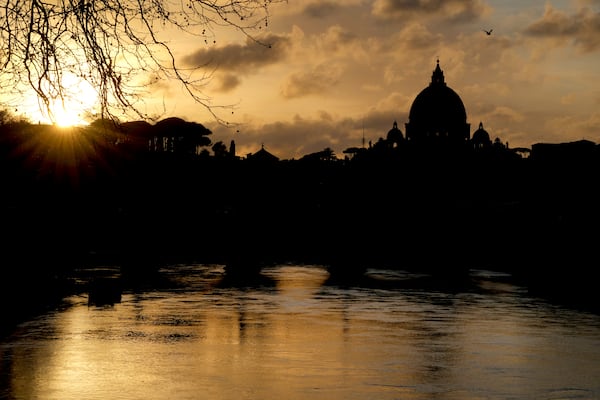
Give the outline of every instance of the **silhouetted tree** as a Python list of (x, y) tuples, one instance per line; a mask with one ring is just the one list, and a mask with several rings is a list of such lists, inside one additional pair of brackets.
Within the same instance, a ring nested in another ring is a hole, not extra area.
[(4, 110), (0, 110), (0, 126), (3, 126), (13, 122), (14, 121), (14, 117), (12, 113), (9, 111), (5, 109)]
[(230, 155), (226, 146), (222, 141), (217, 141), (212, 147), (213, 152), (215, 157), (222, 158), (228, 157)]
[(324, 150), (306, 155), (301, 158), (301, 160), (310, 161), (333, 161), (337, 160), (335, 153), (331, 148), (328, 147), (324, 149)]
[(199, 157), (204, 158), (209, 158), (210, 156), (210, 152), (206, 149), (202, 149), (199, 153)]
[(321, 152), (321, 159), (325, 161), (333, 161), (337, 159), (334, 150), (328, 147)]
[(198, 154), (201, 147), (211, 145), (211, 140), (207, 137), (213, 133), (201, 124), (193, 122), (188, 122), (180, 118), (175, 117), (171, 117), (162, 120), (156, 123), (153, 128), (154, 135), (156, 140), (161, 143), (157, 150), (179, 153)]
[(94, 142), (98, 145), (112, 147), (126, 140), (123, 134), (117, 125), (111, 119), (97, 119), (91, 123), (84, 132), (88, 134), (88, 139)]
[(253, 33), (268, 25), (270, 6), (287, 0), (254, 0), (192, 1), (153, 0), (149, 1), (122, 0), (6, 0), (0, 13), (0, 68), (0, 91), (6, 101), (11, 99), (19, 104), (24, 94), (34, 91), (42, 108), (52, 117), (52, 104), (75, 98), (80, 93), (71, 93), (70, 85), (85, 82), (98, 91), (99, 99), (98, 114), (102, 117), (115, 115), (116, 109), (146, 119), (146, 115), (139, 106), (145, 88), (159, 80), (166, 79), (178, 81), (192, 98), (218, 118), (202, 89), (211, 75), (206, 73), (194, 78), (193, 71), (181, 68), (172, 49), (173, 41), (166, 38), (178, 33), (190, 34), (199, 37), (199, 41), (211, 44), (215, 42), (215, 27), (220, 26), (232, 28), (255, 40)]

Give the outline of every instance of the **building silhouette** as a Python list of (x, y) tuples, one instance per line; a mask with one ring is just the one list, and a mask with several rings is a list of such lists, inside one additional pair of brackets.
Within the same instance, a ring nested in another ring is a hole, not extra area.
[(471, 141), (474, 149), (482, 149), (489, 148), (492, 144), (489, 133), (484, 129), (482, 121), (480, 123), (478, 129), (474, 132)]
[(268, 151), (264, 148), (264, 143), (262, 146), (261, 144), (261, 149), (254, 153), (251, 153), (247, 155), (247, 159), (253, 161), (263, 163), (274, 163), (280, 160), (279, 159), (279, 158)]
[(398, 127), (397, 121), (394, 121), (392, 129), (389, 130), (386, 137), (387, 142), (393, 147), (397, 147), (403, 143), (405, 139), (401, 131)]
[(405, 124), (406, 140), (416, 144), (450, 146), (463, 145), (469, 142), (470, 136), (470, 125), (467, 121), (466, 109), (459, 95), (446, 84), (443, 72), (438, 61), (432, 75), (430, 84), (418, 94), (412, 104), (409, 115), (409, 121)]

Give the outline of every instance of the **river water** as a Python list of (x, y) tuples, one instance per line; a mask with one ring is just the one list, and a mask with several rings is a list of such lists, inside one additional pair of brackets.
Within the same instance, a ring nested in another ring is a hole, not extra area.
[(133, 399), (289, 399), (600, 399), (600, 315), (562, 307), (534, 297), (504, 274), (473, 270), (461, 283), (444, 284), (404, 271), (370, 269), (358, 280), (338, 280), (321, 266), (279, 265), (265, 268), (250, 281), (229, 279), (220, 265), (187, 265), (162, 267), (151, 281), (124, 284), (120, 302), (101, 306), (89, 304), (86, 292), (67, 297), (60, 306), (23, 322), (0, 341), (0, 399), (80, 400)]

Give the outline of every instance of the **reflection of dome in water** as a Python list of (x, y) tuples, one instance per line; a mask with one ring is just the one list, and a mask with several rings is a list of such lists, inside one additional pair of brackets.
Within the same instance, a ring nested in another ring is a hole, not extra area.
[(467, 122), (466, 110), (460, 96), (452, 89), (446, 85), (443, 72), (440, 67), (438, 62), (432, 76), (431, 83), (417, 95), (411, 107), (409, 115), (409, 121), (406, 125), (406, 138), (410, 141), (422, 143), (437, 143), (446, 144), (467, 142), (469, 138), (470, 126)]

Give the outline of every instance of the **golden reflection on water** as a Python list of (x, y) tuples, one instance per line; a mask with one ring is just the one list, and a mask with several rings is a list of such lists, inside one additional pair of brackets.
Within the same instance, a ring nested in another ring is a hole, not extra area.
[(124, 292), (122, 302), (110, 307), (88, 307), (86, 297), (71, 297), (71, 307), (50, 313), (21, 326), (10, 342), (1, 346), (3, 358), (10, 360), (10, 394), (13, 399), (324, 399), (360, 399), (437, 398), (452, 399), (551, 397), (550, 392), (565, 396), (598, 394), (600, 378), (600, 324), (594, 317), (587, 320), (585, 335), (577, 335), (577, 330), (547, 321), (534, 325), (533, 320), (541, 321), (539, 309), (521, 306), (519, 295), (508, 290), (498, 294), (425, 292), (359, 286), (339, 287), (325, 284), (330, 274), (320, 267), (282, 266), (264, 269), (262, 283), (255, 286), (221, 286), (211, 266), (193, 266), (180, 277), (175, 269), (164, 272), (186, 284), (161, 290)]

